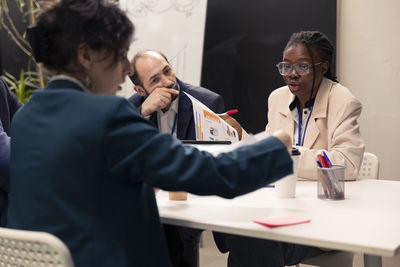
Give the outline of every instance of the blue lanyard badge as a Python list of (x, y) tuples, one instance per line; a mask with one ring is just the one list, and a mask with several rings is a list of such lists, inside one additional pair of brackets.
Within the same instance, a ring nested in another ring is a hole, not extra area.
[(299, 120), (298, 127), (298, 144), (299, 146), (303, 146), (304, 145), (304, 141), (307, 128), (309, 120), (311, 116), (313, 110), (313, 106), (315, 101), (315, 98), (314, 98), (309, 114), (307, 118), (304, 130), (303, 135), (301, 134), (302, 126), (302, 114), (301, 114), (299, 102), (297, 102), (297, 107)]
[(172, 125), (171, 135), (173, 135), (174, 134), (177, 122), (177, 119), (178, 113), (176, 113), (174, 118), (173, 127)]

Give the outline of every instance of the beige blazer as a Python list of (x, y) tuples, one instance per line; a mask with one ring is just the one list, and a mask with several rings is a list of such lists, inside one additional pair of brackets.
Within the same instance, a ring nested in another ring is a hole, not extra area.
[[(323, 78), (316, 97), (311, 117), (309, 121), (304, 142), (304, 146), (300, 147), (301, 155), (299, 160), (298, 177), (316, 180), (317, 175), (316, 168), (316, 154), (321, 153), (323, 149), (327, 154), (333, 164), (347, 166), (345, 176), (345, 180), (353, 180), (357, 177), (364, 151), (365, 146), (361, 137), (359, 125), (357, 121), (360, 115), (362, 108), (361, 104), (351, 93), (348, 89), (337, 83), (325, 78)], [(270, 95), (268, 101), (268, 123), (265, 130), (270, 134), (279, 129), (286, 131), (293, 139), (295, 123), (288, 105), (294, 100), (294, 96), (290, 91), (288, 87), (284, 86), (273, 91)]]

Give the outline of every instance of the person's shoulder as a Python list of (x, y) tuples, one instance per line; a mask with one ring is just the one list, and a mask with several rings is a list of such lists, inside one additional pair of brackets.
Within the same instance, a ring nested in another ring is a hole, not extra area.
[(283, 98), (290, 97), (291, 95), (291, 93), (287, 85), (284, 86), (280, 87), (272, 91), (269, 97), (272, 98)]
[(3, 79), (3, 78), (0, 77), (0, 91), (1, 89), (0, 93), (1, 93), (7, 90), (8, 87), (6, 83)]
[(338, 102), (340, 102), (345, 104), (350, 102), (359, 103), (361, 103), (359, 101), (349, 89), (341, 84), (340, 83), (329, 80), (328, 79), (328, 83), (330, 83), (330, 92), (329, 96), (330, 100), (335, 100)]
[(97, 101), (101, 103), (107, 103), (110, 105), (127, 105), (131, 106), (126, 98), (119, 96), (115, 95), (111, 95), (95, 94), (90, 93), (84, 95), (91, 98), (96, 98)]
[(349, 89), (339, 83), (326, 78), (324, 78), (322, 82), (318, 93), (320, 96), (319, 100), (323, 106), (327, 105), (329, 112), (341, 112), (345, 111), (346, 113), (350, 113), (362, 108), (361, 102), (353, 95)]
[(195, 97), (204, 96), (216, 98), (217, 97), (221, 97), (218, 93), (214, 92), (209, 89), (199, 86), (195, 86), (178, 80), (182, 90)]
[(138, 93), (133, 94), (130, 98), (129, 96), (128, 101), (136, 107), (137, 107), (141, 106), (145, 99), (146, 98)]
[(66, 101), (72, 106), (85, 110), (92, 110), (99, 114), (103, 114), (109, 112), (114, 109), (124, 105), (131, 107), (133, 106), (124, 98), (119, 96), (99, 94), (95, 94), (90, 92), (69, 88), (60, 88), (52, 89), (46, 88), (34, 93), (32, 99), (36, 104), (53, 102), (58, 103)]
[(98, 112), (104, 114), (104, 116), (114, 117), (118, 114), (125, 114), (122, 116), (129, 115), (133, 115), (136, 117), (141, 117), (136, 107), (133, 106), (128, 99), (124, 98), (125, 97), (111, 95), (89, 94), (89, 98), (95, 98), (90, 102), (96, 103), (97, 108), (102, 110)]
[(0, 77), (0, 96), (2, 99), (4, 98), (8, 99), (8, 101), (16, 102), (17, 105), (20, 106), (20, 103), (19, 103), (17, 98), (13, 92), (10, 89), (4, 79)]

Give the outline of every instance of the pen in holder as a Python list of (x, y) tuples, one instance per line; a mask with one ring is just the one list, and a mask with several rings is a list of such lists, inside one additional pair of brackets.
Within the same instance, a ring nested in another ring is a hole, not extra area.
[(317, 172), (318, 182), (317, 184), (318, 198), (323, 199), (327, 199), (340, 200), (344, 199), (344, 175), (346, 167), (341, 165), (335, 165), (326, 168), (317, 166)]

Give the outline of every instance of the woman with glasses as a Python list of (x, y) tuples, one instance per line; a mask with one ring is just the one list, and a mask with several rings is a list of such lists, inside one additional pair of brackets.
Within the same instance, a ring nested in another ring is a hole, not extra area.
[(358, 121), (362, 108), (361, 103), (355, 98), (349, 90), (338, 83), (330, 68), (334, 52), (334, 47), (325, 35), (317, 31), (301, 31), (292, 35), (284, 50), (282, 62), (277, 64), (277, 68), (287, 85), (272, 92), (268, 101), (268, 120), (267, 131), (272, 132), (281, 128), (292, 135), (293, 144), (299, 147), (301, 154), (299, 162), (298, 176), (302, 178), (316, 179), (316, 154), (325, 152), (333, 164), (346, 166), (345, 180), (354, 180), (357, 176), (364, 152), (364, 143), (361, 137)]
[[(298, 176), (304, 178), (317, 179), (315, 154), (325, 151), (333, 164), (347, 165), (346, 179), (356, 179), (364, 151), (364, 144), (361, 137), (357, 120), (361, 112), (361, 103), (352, 95), (348, 89), (339, 84), (331, 73), (330, 67), (333, 57), (334, 48), (325, 35), (316, 31), (301, 31), (292, 35), (283, 52), (283, 61), (277, 64), (278, 71), (283, 77), (287, 85), (272, 92), (268, 101), (268, 118), (269, 122), (266, 128), (267, 133), (280, 129), (290, 133), (293, 143), (300, 148), (301, 152), (299, 163)], [(319, 248), (246, 237), (222, 234), (217, 234), (216, 239), (218, 246), (223, 253), (229, 251), (228, 262), (228, 267), (283, 267), (289, 265), (295, 265), (306, 259), (322, 254), (324, 251)]]

